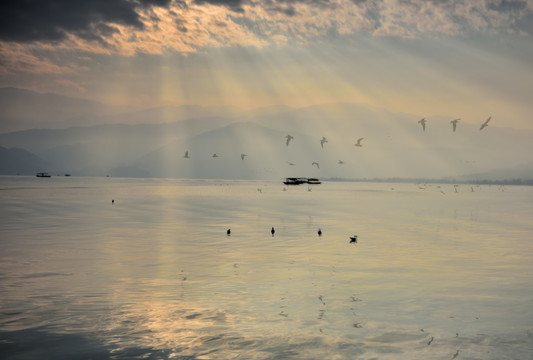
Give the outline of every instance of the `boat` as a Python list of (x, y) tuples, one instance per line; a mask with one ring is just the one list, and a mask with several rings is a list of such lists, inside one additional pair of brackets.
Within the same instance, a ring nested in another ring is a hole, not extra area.
[(45, 172), (39, 172), (41, 173), (37, 173), (36, 176), (37, 177), (47, 178), (51, 177), (51, 175)]
[(286, 185), (298, 185), (302, 184), (307, 183), (307, 178), (286, 178), (284, 182), (282, 182)]
[(286, 178), (284, 182), (282, 182), (286, 185), (291, 185), (310, 184), (321, 184), (321, 182), (319, 179), (315, 178)]

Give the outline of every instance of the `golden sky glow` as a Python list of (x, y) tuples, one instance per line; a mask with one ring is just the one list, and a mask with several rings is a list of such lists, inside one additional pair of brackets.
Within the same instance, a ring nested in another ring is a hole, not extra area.
[[(0, 34), (0, 86), (11, 86), (93, 99), (98, 101), (140, 107), (189, 104), (228, 105), (250, 108), (281, 104), (297, 107), (330, 102), (361, 102), (395, 111), (423, 114), (471, 117), (492, 113), (499, 117), (508, 116), (510, 125), (531, 128), (530, 115), (533, 109), (528, 97), (532, 93), (533, 71), (530, 61), (533, 56), (533, 1), (495, 1), (491, 0), (430, 2), (421, 0), (335, 1), (274, 1), (264, 2), (211, 0), (207, 1), (146, 1), (141, 3), (117, 0), (108, 8), (100, 9), (98, 4), (80, 3), (80, 11), (66, 5), (64, 17), (53, 16), (45, 4), (33, 9), (13, 4), (3, 5), (7, 20)], [(70, 20), (74, 15), (82, 17), (77, 24)]]

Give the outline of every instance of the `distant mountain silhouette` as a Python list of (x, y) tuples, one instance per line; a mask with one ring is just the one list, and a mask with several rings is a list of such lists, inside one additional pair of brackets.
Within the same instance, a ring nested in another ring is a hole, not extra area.
[(126, 110), (125, 107), (112, 106), (90, 100), (46, 93), (40, 93), (28, 90), (9, 87), (0, 89), (0, 129), (0, 133), (36, 128), (51, 128), (66, 127), (80, 124), (87, 118), (93, 118), (99, 116), (115, 114)]
[(15, 148), (10, 149), (0, 146), (0, 174), (9, 175), (34, 175), (38, 172), (46, 172), (55, 170), (51, 164), (32, 153), (23, 149)]
[[(12, 87), (0, 88), (0, 133), (3, 133), (34, 129), (64, 129), (75, 126), (85, 126), (119, 124), (126, 124), (130, 125), (143, 124), (169, 123), (191, 119), (221, 117), (231, 118), (235, 119), (244, 116), (253, 115), (256, 110), (251, 111), (229, 106), (217, 106), (207, 107), (196, 105), (190, 105), (143, 108), (134, 108), (123, 106), (112, 105), (90, 100), (47, 93), (41, 93)], [(263, 113), (269, 113), (268, 107), (257, 111)]]
[[(528, 161), (533, 150), (533, 131), (506, 128), (497, 121), (480, 133), (478, 121), (463, 120), (455, 133), (450, 130), (451, 116), (429, 117), (431, 125), (422, 133), (417, 122), (421, 117), (417, 114), (396, 113), (362, 104), (338, 103), (305, 107), (296, 109), (283, 106), (244, 111), (236, 108), (187, 106), (174, 108), (161, 108), (130, 112), (135, 122), (145, 120), (145, 124), (111, 124), (71, 127), (64, 129), (37, 129), (0, 134), (0, 145), (6, 148), (22, 148), (34, 154), (50, 165), (56, 171), (89, 176), (137, 176), (199, 178), (276, 179), (288, 177), (349, 178), (437, 178), (486, 173), (495, 169), (520, 168)], [(114, 121), (127, 121), (123, 113), (108, 117)], [(361, 137), (365, 138), (363, 147), (358, 148), (353, 145)], [(286, 146), (286, 134), (293, 135), (290, 146)], [(217, 112), (219, 116), (199, 117), (195, 116)], [(328, 140), (327, 146), (321, 147), (320, 141), (325, 136)], [(155, 119), (166, 117), (167, 121), (151, 123)], [(313, 161), (319, 163), (321, 168), (312, 165)], [(247, 154), (245, 161), (240, 158), (243, 153)], [(14, 170), (6, 166), (2, 172)], [(168, 122), (175, 114), (177, 120)], [(190, 158), (183, 158), (187, 150)]]

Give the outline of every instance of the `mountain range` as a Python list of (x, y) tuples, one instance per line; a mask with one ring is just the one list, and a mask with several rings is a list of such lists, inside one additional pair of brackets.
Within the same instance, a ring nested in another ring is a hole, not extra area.
[[(417, 122), (422, 115), (389, 112), (385, 109), (354, 103), (325, 104), (299, 108), (280, 106), (251, 110), (228, 107), (181, 106), (134, 110), (107, 106), (85, 100), (60, 97), (9, 88), (0, 90), (0, 104), (17, 104), (2, 111), (0, 141), (0, 174), (32, 174), (43, 171), (88, 176), (249, 179), (277, 179), (288, 177), (343, 178), (347, 179), (400, 177), (407, 178), (433, 178), (454, 177), (466, 179), (482, 176), (488, 179), (533, 178), (533, 168), (530, 155), (533, 151), (533, 130), (505, 128), (505, 119), (492, 119), (487, 128), (480, 131), (480, 125), (487, 118), (461, 120), (453, 133), (450, 122), (453, 116), (428, 116), (425, 132)], [(39, 118), (39, 108), (24, 109), (25, 98), (31, 108), (50, 100), (56, 108), (49, 106)], [(14, 119), (24, 119), (25, 123), (36, 127), (12, 132)], [(358, 138), (363, 138), (361, 147), (354, 146)], [(293, 138), (287, 146), (286, 137), (289, 133)], [(55, 113), (59, 114), (52, 121), (46, 120)], [(324, 136), (328, 140), (321, 145), (320, 141)]]

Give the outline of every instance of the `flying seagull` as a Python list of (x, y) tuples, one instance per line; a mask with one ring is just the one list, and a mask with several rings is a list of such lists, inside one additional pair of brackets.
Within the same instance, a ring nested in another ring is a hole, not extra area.
[(456, 130), (457, 123), (462, 119), (455, 119), (449, 122), (452, 123), (453, 128), (453, 132), (457, 131)]
[(319, 167), (319, 163), (317, 162), (312, 162), (312, 165), (316, 165), (317, 167), (318, 169)]
[(220, 157), (215, 153), (211, 156), (214, 158)]
[(360, 147), (362, 147), (361, 141), (365, 138), (360, 138), (357, 140), (357, 144), (356, 142), (355, 146)]
[(318, 230), (318, 236), (321, 236), (322, 234), (322, 232), (320, 228)]
[(189, 153), (190, 152), (186, 151), (184, 157), (185, 158), (190, 158)]
[(294, 166), (297, 165), (291, 162), (286, 162), (291, 166)]
[(344, 164), (344, 161), (340, 160), (338, 160), (338, 164)]
[(244, 160), (244, 158), (248, 155), (246, 154), (241, 154), (241, 159)]
[(321, 146), (323, 149), (323, 144), (328, 142), (326, 137), (322, 137), (321, 141), (320, 139)]
[(287, 141), (286, 142), (286, 146), (288, 146), (291, 140), (295, 138), (289, 134), (286, 136)]
[(425, 118), (423, 118), (417, 122), (420, 123), (422, 126), (423, 131), (425, 131), (425, 127), (426, 127), (425, 125), (427, 121)]
[(273, 228), (272, 226), (271, 233), (273, 237), (275, 233), (275, 231), (274, 226)]
[(357, 243), (357, 235), (354, 235), (350, 237), (350, 243)]
[(491, 116), (489, 116), (489, 118), (481, 125), (480, 130), (482, 130), (486, 127), (487, 127), (490, 120), (491, 120)]

